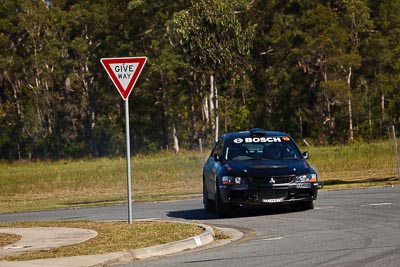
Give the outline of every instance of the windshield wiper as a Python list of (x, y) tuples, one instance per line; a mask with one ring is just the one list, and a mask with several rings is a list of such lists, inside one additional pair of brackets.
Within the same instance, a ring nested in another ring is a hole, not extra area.
[(266, 160), (266, 158), (250, 158), (247, 160)]

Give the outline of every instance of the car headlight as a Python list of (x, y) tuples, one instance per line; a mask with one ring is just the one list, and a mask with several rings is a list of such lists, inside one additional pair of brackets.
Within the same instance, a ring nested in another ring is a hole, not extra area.
[(307, 174), (303, 175), (300, 175), (295, 177), (295, 182), (317, 182), (317, 174)]
[(227, 185), (229, 185), (242, 184), (246, 182), (245, 179), (246, 178), (241, 177), (227, 176), (223, 176), (222, 179), (222, 184)]

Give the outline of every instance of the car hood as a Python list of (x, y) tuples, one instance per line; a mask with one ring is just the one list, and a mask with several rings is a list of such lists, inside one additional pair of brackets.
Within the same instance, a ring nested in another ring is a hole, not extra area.
[(258, 176), (262, 177), (269, 176), (294, 175), (298, 175), (307, 174), (313, 171), (311, 167), (304, 159), (297, 159), (293, 160), (256, 160), (236, 161), (232, 161), (227, 164), (230, 171), (233, 175), (240, 175), (257, 177)]

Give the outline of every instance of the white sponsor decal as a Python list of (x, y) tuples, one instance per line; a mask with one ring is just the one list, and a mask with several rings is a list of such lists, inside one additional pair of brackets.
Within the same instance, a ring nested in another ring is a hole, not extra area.
[(239, 144), (244, 142), (247, 143), (271, 143), (282, 142), (281, 137), (249, 137), (247, 138), (243, 138), (245, 139), (239, 138), (235, 138), (233, 141), (234, 143)]
[(237, 138), (233, 140), (233, 142), (239, 144), (243, 142), (243, 139), (241, 138)]

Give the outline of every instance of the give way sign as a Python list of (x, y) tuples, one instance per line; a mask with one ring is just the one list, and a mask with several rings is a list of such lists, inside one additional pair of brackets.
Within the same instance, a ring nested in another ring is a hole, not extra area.
[(147, 57), (125, 57), (121, 58), (103, 58), (100, 60), (103, 66), (124, 100), (127, 100), (147, 60)]
[(131, 225), (132, 221), (132, 202), (131, 181), (130, 148), (130, 141), (129, 118), (129, 107), (128, 98), (147, 60), (147, 57), (126, 57), (122, 58), (103, 58), (100, 60), (103, 66), (107, 72), (114, 84), (117, 88), (120, 94), (125, 101), (125, 113), (126, 135), (126, 157), (127, 180), (128, 202), (128, 221)]

